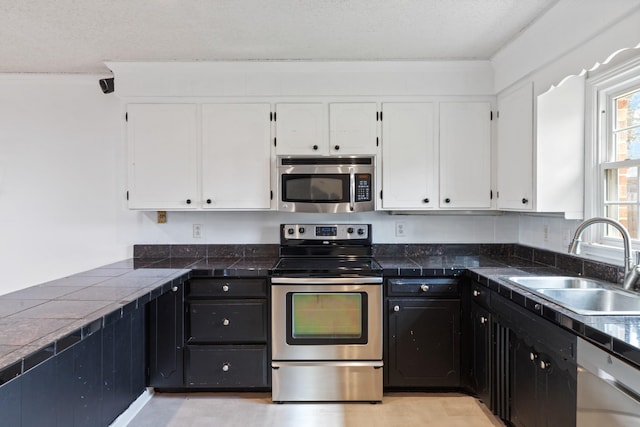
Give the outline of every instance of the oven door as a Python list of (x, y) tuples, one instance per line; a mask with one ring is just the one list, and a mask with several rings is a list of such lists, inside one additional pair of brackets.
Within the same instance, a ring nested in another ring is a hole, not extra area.
[(282, 278), (272, 278), (272, 359), (278, 361), (295, 360), (299, 361), (336, 360), (382, 360), (382, 278), (326, 278), (318, 279)]

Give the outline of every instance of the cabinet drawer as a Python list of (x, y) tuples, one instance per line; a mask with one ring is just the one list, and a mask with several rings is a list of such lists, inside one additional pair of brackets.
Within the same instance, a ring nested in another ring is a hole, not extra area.
[(217, 301), (196, 301), (188, 304), (188, 342), (236, 343), (253, 342), (266, 342), (267, 334), (267, 307), (266, 300), (221, 300)]
[(269, 371), (269, 363), (266, 345), (242, 345), (238, 346), (186, 346), (186, 385), (193, 387), (220, 388), (235, 388), (268, 387), (269, 383), (268, 375)]
[(490, 293), (491, 293), (489, 289), (477, 283), (472, 283), (470, 292), (472, 301), (485, 308), (490, 308)]
[(459, 297), (459, 279), (455, 278), (437, 278), (431, 277), (429, 278), (397, 278), (387, 279), (387, 287), (388, 295), (393, 296), (413, 296), (436, 297)]
[(189, 281), (187, 285), (187, 297), (257, 297), (267, 297), (267, 290), (266, 279), (248, 279), (214, 278), (196, 278)]

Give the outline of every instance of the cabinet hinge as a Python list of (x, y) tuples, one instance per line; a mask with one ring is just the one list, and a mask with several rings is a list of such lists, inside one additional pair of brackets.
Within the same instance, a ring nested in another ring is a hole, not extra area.
[(384, 120), (383, 119), (383, 112), (381, 111), (379, 115), (380, 121)]
[(493, 118), (493, 111), (490, 111), (490, 119), (492, 122)]
[(376, 121), (379, 121), (379, 112), (376, 112)]
[(128, 112), (126, 112), (125, 115), (125, 121), (129, 122), (128, 121)]
[(273, 200), (273, 191), (270, 191), (270, 200)]
[(273, 112), (273, 121), (275, 122), (277, 119), (277, 112)]
[(376, 137), (376, 146), (379, 146), (379, 137)]
[(383, 192), (381, 189), (380, 194), (380, 199), (384, 198), (383, 197)]
[(494, 191), (490, 190), (490, 200), (494, 199), (493, 198), (493, 192)]
[(274, 147), (277, 146), (276, 137), (274, 137)]
[(273, 121), (273, 112), (270, 112), (270, 121)]
[(126, 200), (129, 200), (129, 191), (127, 191), (126, 194)]

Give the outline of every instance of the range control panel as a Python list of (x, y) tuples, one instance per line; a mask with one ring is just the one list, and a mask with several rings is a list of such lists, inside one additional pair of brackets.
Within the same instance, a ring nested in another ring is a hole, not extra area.
[(370, 224), (283, 224), (281, 227), (282, 236), (280, 237), (284, 240), (339, 240), (362, 239), (368, 239), (370, 232)]

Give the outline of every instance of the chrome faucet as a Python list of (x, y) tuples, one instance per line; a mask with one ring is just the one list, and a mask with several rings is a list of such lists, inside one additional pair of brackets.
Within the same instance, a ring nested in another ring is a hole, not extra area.
[(621, 233), (624, 247), (624, 275), (623, 288), (626, 290), (634, 289), (636, 283), (640, 275), (640, 266), (633, 262), (631, 244), (631, 238), (626, 228), (619, 222), (610, 218), (602, 217), (595, 217), (586, 220), (579, 224), (576, 230), (568, 249), (569, 253), (580, 254), (580, 238), (584, 230), (591, 225), (599, 223), (611, 225)]

